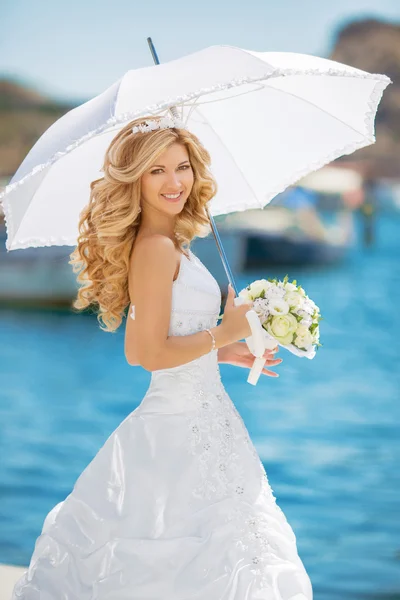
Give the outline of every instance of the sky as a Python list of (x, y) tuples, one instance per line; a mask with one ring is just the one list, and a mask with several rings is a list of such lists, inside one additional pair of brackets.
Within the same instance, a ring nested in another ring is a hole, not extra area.
[(101, 93), (128, 70), (153, 65), (146, 38), (152, 36), (161, 63), (202, 49), (210, 45), (225, 44), (257, 51), (290, 51), (326, 57), (330, 54), (337, 31), (349, 21), (365, 18), (377, 18), (400, 23), (400, 0), (286, 0), (203, 0), (199, 2), (179, 0), (164, 2), (157, 0), (72, 0), (61, 2), (57, 0), (3, 0), (0, 4), (0, 21), (2, 25), (0, 40), (0, 77), (10, 77), (56, 100), (78, 102), (85, 101)]

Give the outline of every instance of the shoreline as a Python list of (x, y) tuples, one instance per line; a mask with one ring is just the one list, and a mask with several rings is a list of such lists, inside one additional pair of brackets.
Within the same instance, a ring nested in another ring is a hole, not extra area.
[(0, 600), (10, 600), (13, 590), (14, 586), (17, 581), (23, 574), (27, 569), (27, 567), (22, 567), (4, 564), (0, 562)]

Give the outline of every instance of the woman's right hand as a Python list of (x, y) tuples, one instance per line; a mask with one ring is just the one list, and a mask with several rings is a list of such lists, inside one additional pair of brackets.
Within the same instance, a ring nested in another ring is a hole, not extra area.
[(249, 301), (237, 306), (234, 303), (235, 293), (233, 288), (229, 283), (228, 288), (228, 292), (225, 304), (224, 312), (220, 326), (222, 327), (225, 333), (224, 334), (229, 341), (232, 342), (238, 341), (251, 335), (251, 329), (245, 314), (253, 307), (253, 302)]

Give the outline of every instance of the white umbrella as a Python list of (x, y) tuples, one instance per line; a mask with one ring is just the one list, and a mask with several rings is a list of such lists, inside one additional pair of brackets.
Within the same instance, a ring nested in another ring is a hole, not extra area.
[[(105, 149), (122, 126), (136, 117), (167, 113), (174, 106), (191, 131), (197, 135), (211, 154), (213, 173), (218, 183), (218, 194), (210, 201), (208, 212), (215, 237), (228, 277), (237, 292), (213, 219), (217, 215), (263, 207), (275, 196), (302, 177), (339, 157), (375, 142), (374, 119), (383, 91), (391, 81), (386, 75), (373, 74), (336, 62), (309, 55), (291, 53), (255, 52), (229, 46), (213, 46), (165, 64), (130, 71), (101, 94), (64, 115), (44, 133), (29, 153), (1, 196), (6, 222), (8, 251), (32, 246), (73, 245), (77, 243), (79, 214), (88, 201), (91, 181), (100, 178)], [(256, 358), (247, 381), (255, 384), (266, 360), (262, 358), (267, 341), (255, 310), (249, 310), (247, 316), (253, 333), (245, 340)], [(236, 297), (234, 303), (239, 304), (242, 298)]]
[(374, 119), (383, 91), (391, 81), (387, 76), (369, 73), (343, 64), (310, 55), (281, 52), (254, 52), (228, 46), (213, 46), (167, 63), (130, 71), (99, 95), (62, 116), (40, 137), (0, 196), (6, 221), (8, 251), (32, 246), (75, 245), (77, 240), (79, 213), (89, 200), (90, 182), (103, 176), (100, 170), (106, 148), (125, 123), (141, 115), (165, 114), (171, 106), (180, 107), (182, 119), (188, 119), (188, 128), (200, 138), (212, 156), (212, 170), (218, 182), (218, 193), (208, 205), (212, 216), (264, 206), (275, 196), (302, 177), (339, 157), (375, 142)]

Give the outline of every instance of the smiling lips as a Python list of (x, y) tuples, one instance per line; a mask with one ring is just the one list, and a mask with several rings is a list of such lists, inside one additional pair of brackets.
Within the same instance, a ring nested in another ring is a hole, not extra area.
[(178, 201), (181, 197), (183, 193), (183, 191), (179, 192), (181, 193), (175, 194), (161, 194), (163, 197), (170, 201), (174, 202)]

